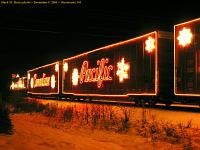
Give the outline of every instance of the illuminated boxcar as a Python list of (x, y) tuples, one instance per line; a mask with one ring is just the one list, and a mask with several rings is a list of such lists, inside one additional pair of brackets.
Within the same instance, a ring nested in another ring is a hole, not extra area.
[(60, 66), (60, 62), (55, 62), (50, 64), (36, 68), (28, 71), (27, 74), (28, 82), (27, 80), (28, 95), (31, 96), (39, 96), (41, 97), (46, 96), (44, 97), (51, 96), (59, 96), (60, 90), (60, 85), (61, 87), (60, 81), (59, 83), (61, 77), (59, 76), (61, 75), (60, 70), (61, 72)]
[(200, 96), (200, 18), (198, 19), (192, 20), (190, 21), (175, 25), (174, 28), (174, 71), (174, 89), (175, 95), (179, 96), (183, 96), (182, 97), (183, 100), (187, 100), (192, 97), (191, 102)]
[(157, 100), (161, 101), (165, 99), (166, 103), (170, 101), (174, 98), (173, 85), (174, 85), (173, 80), (173, 34), (168, 32), (156, 31), (135, 38), (100, 48), (63, 60), (62, 92), (65, 96), (86, 97), (128, 97), (136, 101), (140, 99), (151, 101)]
[(27, 96), (27, 77), (23, 76), (20, 77), (19, 74), (15, 75), (17, 74), (12, 74), (12, 77), (10, 87), (10, 96), (20, 97), (24, 97)]
[(27, 77), (17, 77), (17, 76), (13, 78), (12, 77), (11, 82), (10, 89), (13, 90), (23, 90), (27, 88)]

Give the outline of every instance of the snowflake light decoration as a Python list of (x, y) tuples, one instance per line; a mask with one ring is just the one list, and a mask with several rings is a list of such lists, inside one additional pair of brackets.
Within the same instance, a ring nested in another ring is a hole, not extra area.
[(184, 47), (189, 44), (191, 43), (192, 37), (191, 29), (188, 29), (184, 27), (180, 32), (179, 30), (179, 36), (177, 38), (179, 41), (179, 45), (182, 45)]
[(78, 85), (78, 76), (79, 78), (78, 73), (78, 69), (76, 67), (74, 70), (73, 68), (72, 79), (72, 84), (74, 85)]
[(63, 68), (65, 73), (66, 72), (68, 71), (68, 63), (65, 62)]
[(154, 40), (151, 36), (149, 37), (148, 38), (145, 42), (145, 50), (150, 53), (154, 50), (152, 49), (155, 49), (155, 38)]
[(55, 88), (55, 84), (56, 80), (55, 79), (55, 75), (52, 75), (51, 78), (51, 88), (54, 89)]
[(55, 66), (55, 71), (58, 72), (59, 68), (59, 64), (57, 62)]
[(30, 73), (28, 73), (28, 80), (30, 80)]
[(119, 62), (117, 64), (118, 69), (116, 74), (119, 78), (119, 82), (123, 82), (125, 80), (123, 79), (128, 79), (128, 75), (129, 65), (127, 62), (126, 64), (124, 58), (121, 58), (123, 59)]
[(34, 86), (34, 80), (35, 79), (31, 78), (30, 83), (31, 88), (35, 87)]

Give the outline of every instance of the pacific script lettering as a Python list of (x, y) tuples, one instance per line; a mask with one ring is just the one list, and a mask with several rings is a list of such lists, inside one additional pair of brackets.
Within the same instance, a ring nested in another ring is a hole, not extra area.
[(102, 85), (103, 81), (108, 81), (113, 80), (111, 76), (110, 75), (110, 71), (113, 70), (113, 66), (111, 65), (107, 66), (106, 64), (110, 61), (109, 60), (108, 58), (102, 58), (101, 60), (97, 60), (97, 66), (99, 67), (95, 68), (89, 68), (89, 63), (88, 61), (84, 61), (81, 68), (80, 77), (79, 75), (80, 79), (80, 84), (83, 84), (83, 82), (97, 82), (97, 86), (99, 89)]

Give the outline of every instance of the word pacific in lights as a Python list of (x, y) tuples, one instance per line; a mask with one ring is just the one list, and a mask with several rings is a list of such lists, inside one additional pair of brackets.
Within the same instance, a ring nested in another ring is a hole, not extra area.
[(99, 67), (93, 68), (89, 68), (89, 63), (88, 61), (84, 61), (81, 68), (80, 77), (79, 75), (80, 80), (80, 84), (83, 84), (85, 81), (85, 83), (90, 82), (97, 82), (97, 86), (98, 88), (102, 87), (103, 80), (104, 81), (109, 81), (114, 79), (110, 76), (111, 69), (112, 71), (113, 69), (113, 65), (107, 65), (109, 61), (109, 59), (107, 58), (102, 58), (101, 60), (97, 60), (97, 66)]

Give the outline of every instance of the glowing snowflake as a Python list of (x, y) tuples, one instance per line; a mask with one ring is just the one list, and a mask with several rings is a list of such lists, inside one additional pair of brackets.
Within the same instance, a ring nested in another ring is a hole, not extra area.
[(145, 50), (149, 52), (150, 54), (152, 52), (155, 47), (155, 39), (151, 38), (153, 37), (148, 37), (148, 38), (145, 42)]
[(128, 79), (128, 75), (129, 65), (127, 62), (126, 64), (123, 57), (120, 63), (119, 61), (117, 64), (118, 69), (116, 74), (117, 74), (118, 77), (119, 75), (119, 82), (123, 82), (125, 80), (123, 79)]
[(65, 72), (69, 71), (68, 70), (68, 63), (64, 63), (64, 66), (63, 67)]
[(51, 88), (54, 89), (55, 87), (56, 80), (55, 79), (55, 75), (52, 75), (51, 78)]
[(78, 76), (79, 78), (78, 73), (78, 69), (74, 68), (76, 69), (73, 69), (72, 78), (72, 84), (74, 85), (78, 85)]
[(59, 64), (57, 62), (55, 66), (55, 71), (58, 72), (59, 68)]
[(192, 43), (191, 42), (192, 36), (191, 29), (188, 29), (184, 27), (180, 32), (179, 30), (179, 36), (177, 38), (179, 41), (179, 45), (182, 45), (184, 47), (188, 44)]

